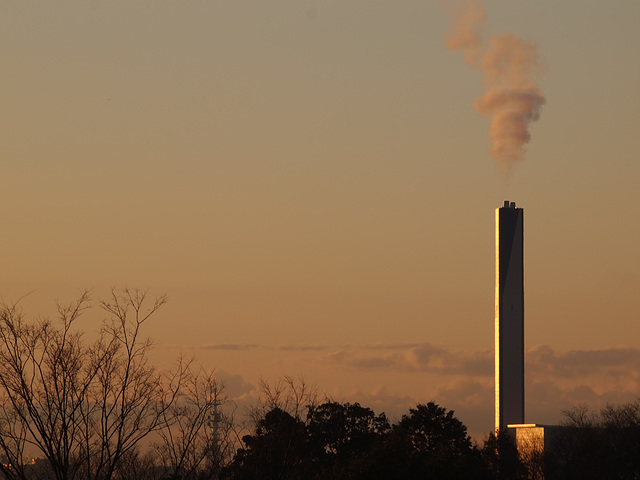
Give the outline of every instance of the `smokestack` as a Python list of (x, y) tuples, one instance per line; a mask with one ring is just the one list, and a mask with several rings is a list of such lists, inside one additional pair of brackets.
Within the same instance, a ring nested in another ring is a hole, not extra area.
[(505, 429), (508, 424), (523, 424), (525, 403), (524, 394), (524, 313), (523, 208), (516, 208), (515, 202), (504, 201), (504, 206), (496, 209), (495, 287), (495, 430)]
[(477, 113), (491, 118), (489, 133), (491, 144), (489, 152), (497, 161), (506, 179), (509, 175), (513, 165), (524, 158), (525, 146), (530, 140), (529, 126), (531, 122), (538, 120), (542, 107), (546, 101), (536, 82), (536, 77), (545, 72), (535, 46), (510, 34), (494, 35), (485, 44), (483, 30), (486, 16), (483, 4), (480, 0), (445, 0), (444, 4), (453, 19), (453, 25), (446, 42), (447, 49), (461, 51), (466, 62), (473, 68), (481, 71), (486, 90), (474, 103), (474, 108)]

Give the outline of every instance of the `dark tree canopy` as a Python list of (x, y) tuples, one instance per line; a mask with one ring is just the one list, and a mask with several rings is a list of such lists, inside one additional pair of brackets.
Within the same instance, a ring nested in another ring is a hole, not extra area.
[(497, 434), (491, 433), (485, 443), (483, 449), (483, 453), (490, 469), (493, 473), (496, 480), (528, 480), (528, 476), (526, 466), (521, 462), (516, 445), (514, 440), (508, 431), (500, 430)]
[(231, 478), (247, 480), (279, 480), (303, 478), (304, 466), (307, 460), (306, 451), (306, 432), (304, 423), (287, 412), (277, 407), (267, 413), (264, 418), (260, 419), (253, 435), (246, 435), (242, 438), (245, 448), (239, 449), (231, 466), (228, 473)]
[(370, 409), (357, 404), (330, 402), (309, 406), (305, 423), (276, 407), (257, 423), (254, 434), (243, 437), (245, 447), (240, 449), (228, 472), (228, 478), (258, 480), (293, 479), (380, 480), (397, 478), (406, 480), (432, 478), (437, 479), (476, 479), (491, 478), (483, 455), (471, 442), (465, 426), (449, 411), (433, 403), (419, 405), (395, 425), (390, 425), (384, 414), (377, 415)]
[(350, 478), (350, 471), (357, 468), (358, 459), (369, 452), (379, 437), (389, 431), (390, 426), (384, 414), (377, 415), (370, 409), (357, 404), (331, 402), (327, 402), (321, 405), (308, 407), (307, 428), (310, 451), (317, 468), (324, 478)]
[(335, 402), (328, 402), (321, 405), (309, 407), (307, 418), (308, 430), (310, 441), (318, 446), (325, 453), (340, 456), (347, 456), (354, 452), (370, 448), (376, 436), (389, 430), (390, 426), (384, 414), (376, 415), (371, 409), (361, 406), (357, 403), (353, 404), (348, 403), (342, 404)]
[(410, 409), (409, 414), (403, 416), (399, 426), (407, 435), (414, 450), (419, 453), (430, 454), (442, 452), (452, 456), (461, 455), (467, 452), (471, 447), (471, 440), (463, 423), (454, 416), (454, 412), (439, 406), (432, 402), (425, 404), (418, 404), (415, 409)]
[(585, 406), (579, 406), (563, 412), (565, 419), (564, 425), (551, 449), (550, 454), (556, 474), (553, 478), (580, 479), (618, 479), (623, 480), (640, 478), (640, 399), (634, 402), (618, 405), (608, 404), (598, 412), (591, 411)]
[(486, 478), (487, 472), (481, 455), (478, 449), (473, 446), (465, 425), (455, 417), (453, 411), (449, 411), (433, 402), (425, 404), (420, 404), (410, 410), (408, 415), (404, 415), (395, 429), (396, 441), (401, 443), (407, 453), (407, 470), (405, 478), (416, 479), (428, 478), (449, 479)]

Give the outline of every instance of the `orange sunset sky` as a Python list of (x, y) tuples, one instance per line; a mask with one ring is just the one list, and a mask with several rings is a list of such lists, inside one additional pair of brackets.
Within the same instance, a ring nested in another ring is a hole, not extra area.
[[(544, 68), (535, 77), (546, 99), (539, 121), (531, 123), (525, 159), (514, 164), (508, 182), (489, 152), (489, 119), (474, 112), (474, 100), (485, 92), (482, 73), (466, 64), (461, 53), (445, 48), (451, 17), (437, 0), (25, 0), (0, 2), (0, 203), (2, 211), (0, 295), (6, 304), (20, 299), (28, 316), (55, 315), (54, 300), (71, 301), (81, 288), (92, 288), (97, 299), (114, 286), (141, 287), (170, 298), (146, 331), (157, 343), (152, 360), (167, 368), (180, 352), (217, 371), (239, 407), (253, 400), (258, 380), (300, 375), (334, 400), (358, 402), (396, 418), (416, 403), (433, 400), (450, 409), (478, 436), (493, 427), (494, 209), (509, 199), (525, 210), (526, 421), (556, 423), (562, 409), (577, 403), (598, 405), (635, 399), (640, 393), (640, 6), (636, 0), (486, 0), (484, 38), (509, 32), (535, 46)], [(94, 332), (103, 316), (97, 307), (85, 315), (81, 328)]]

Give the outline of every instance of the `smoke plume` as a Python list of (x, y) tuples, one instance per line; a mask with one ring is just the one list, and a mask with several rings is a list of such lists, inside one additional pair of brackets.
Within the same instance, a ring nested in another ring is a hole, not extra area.
[(474, 108), (477, 113), (491, 118), (489, 133), (491, 144), (489, 152), (498, 162), (507, 179), (514, 164), (523, 159), (526, 145), (530, 140), (529, 124), (539, 118), (545, 99), (536, 82), (536, 78), (544, 72), (544, 68), (539, 59), (537, 49), (531, 44), (511, 34), (495, 35), (486, 42), (483, 33), (486, 16), (481, 0), (444, 0), (444, 6), (453, 18), (453, 26), (446, 40), (447, 48), (454, 51), (461, 51), (466, 62), (473, 68), (482, 71), (486, 92), (475, 100)]

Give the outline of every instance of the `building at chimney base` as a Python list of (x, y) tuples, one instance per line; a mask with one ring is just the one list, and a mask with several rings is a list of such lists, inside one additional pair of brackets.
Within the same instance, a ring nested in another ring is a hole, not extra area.
[(524, 424), (524, 289), (523, 238), (523, 208), (516, 208), (515, 202), (504, 201), (504, 206), (496, 209), (495, 292), (495, 430), (505, 429), (508, 424)]
[(561, 426), (533, 424), (508, 424), (508, 432), (516, 445), (520, 461), (524, 464), (528, 472), (527, 478), (534, 480), (540, 480), (562, 478), (566, 478), (566, 472), (563, 471), (566, 466), (562, 453), (563, 449), (572, 438), (570, 429)]

